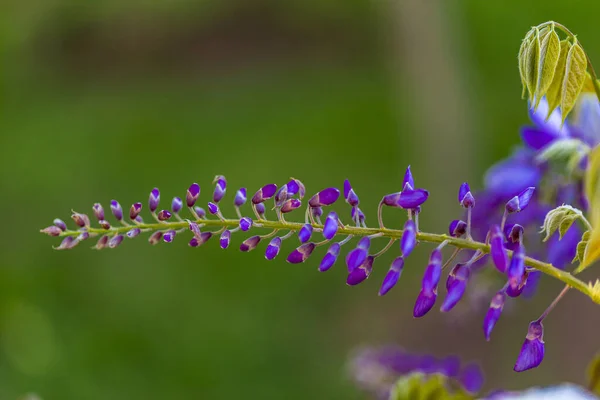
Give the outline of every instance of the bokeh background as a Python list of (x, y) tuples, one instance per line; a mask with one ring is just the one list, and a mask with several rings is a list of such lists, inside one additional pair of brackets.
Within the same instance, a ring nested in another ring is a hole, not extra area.
[[(600, 37), (597, 31), (598, 1), (307, 0), (297, 1), (256, 0), (3, 0), (0, 6), (0, 189), (3, 213), (0, 246), (0, 399), (12, 399), (31, 391), (47, 399), (364, 399), (347, 375), (347, 357), (356, 346), (396, 343), (410, 350), (479, 361), (487, 374), (486, 388), (516, 389), (565, 381), (583, 383), (585, 366), (598, 349), (599, 310), (585, 298), (573, 292), (546, 322), (547, 358), (540, 368), (518, 375), (511, 370), (530, 321), (537, 317), (561, 286), (545, 278), (538, 296), (530, 301), (519, 300), (508, 306), (489, 343), (484, 341), (481, 324), (492, 290), (484, 280), (470, 289), (472, 295), (447, 316), (435, 311), (418, 321), (411, 314), (428, 251), (423, 245), (409, 261), (399, 285), (383, 299), (376, 295), (393, 251), (377, 262), (371, 279), (357, 287), (346, 287), (342, 263), (327, 273), (317, 273), (318, 256), (302, 265), (289, 265), (281, 258), (267, 263), (261, 250), (247, 254), (219, 249), (216, 242), (194, 250), (181, 238), (170, 245), (149, 246), (145, 239), (128, 240), (116, 250), (96, 252), (83, 245), (65, 253), (51, 250), (59, 242), (37, 233), (57, 216), (67, 220), (71, 209), (91, 213), (91, 204), (117, 198), (124, 206), (146, 199), (151, 188), (159, 186), (165, 203), (196, 181), (203, 185), (206, 203), (214, 174), (227, 175), (231, 202), (235, 188), (246, 185), (251, 191), (268, 182), (282, 183), (291, 175), (302, 179), (310, 192), (350, 179), (359, 194), (369, 222), (374, 223), (376, 204), (383, 194), (399, 190), (404, 168), (411, 163), (418, 185), (432, 192), (422, 216), (422, 227), (440, 232), (461, 212), (456, 203), (456, 188), (466, 179), (480, 189), (484, 170), (518, 143), (518, 127), (528, 122), (515, 61), (520, 41), (530, 26), (554, 18), (578, 33), (591, 59), (600, 62)], [(402, 226), (403, 215), (387, 212), (388, 226)]]

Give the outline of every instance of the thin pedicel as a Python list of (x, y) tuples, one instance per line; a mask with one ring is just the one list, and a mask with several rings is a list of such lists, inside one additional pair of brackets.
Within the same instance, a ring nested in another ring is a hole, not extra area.
[[(437, 244), (431, 255), (413, 311), (414, 317), (419, 318), (428, 313), (437, 301), (439, 284), (445, 267), (449, 265), (461, 250), (473, 251), (467, 263), (457, 263), (448, 274), (446, 285), (447, 294), (440, 311), (448, 312), (462, 299), (473, 272), (472, 265), (485, 255), (490, 254), (498, 271), (505, 276), (506, 284), (494, 297), (484, 324), (485, 337), (489, 340), (492, 329), (499, 319), (507, 295), (518, 298), (526, 284), (529, 271), (535, 269), (555, 277), (597, 301), (592, 287), (569, 273), (536, 259), (526, 256), (521, 226), (515, 223), (502, 229), (510, 215), (526, 209), (534, 191), (532, 186), (508, 201), (499, 225), (493, 225), (488, 233), (486, 242), (475, 241), (471, 234), (471, 211), (475, 206), (475, 199), (467, 183), (460, 186), (458, 202), (466, 211), (467, 222), (455, 220), (450, 223), (449, 234), (422, 233), (418, 227), (418, 216), (430, 194), (424, 189), (414, 189), (414, 180), (409, 166), (404, 177), (403, 190), (382, 197), (378, 210), (379, 228), (368, 227), (365, 222), (365, 214), (359, 209), (360, 199), (348, 180), (344, 182), (343, 194), (345, 201), (351, 208), (351, 223), (345, 224), (336, 212), (330, 211), (322, 223), (323, 208), (334, 204), (342, 194), (336, 187), (325, 188), (309, 198), (304, 222), (289, 222), (282, 216), (299, 208), (305, 194), (305, 186), (298, 180), (293, 178), (282, 187), (272, 184), (264, 185), (251, 198), (251, 207), (256, 219), (243, 215), (242, 208), (248, 198), (245, 187), (237, 190), (234, 202), (237, 218), (231, 220), (223, 215), (218, 204), (225, 197), (226, 179), (222, 176), (216, 176), (212, 200), (207, 205), (211, 219), (196, 203), (200, 194), (200, 186), (194, 182), (187, 191), (186, 201), (192, 220), (179, 216), (184, 202), (175, 196), (171, 204), (171, 211), (164, 209), (157, 212), (161, 194), (156, 188), (151, 191), (148, 205), (155, 224), (142, 221), (142, 203), (134, 203), (130, 209), (129, 218), (134, 225), (124, 220), (122, 206), (115, 200), (111, 201), (111, 212), (122, 226), (105, 224), (103, 207), (97, 202), (92, 209), (101, 227), (93, 227), (87, 215), (73, 212), (72, 217), (79, 229), (70, 231), (60, 219), (41, 231), (47, 234), (65, 238), (56, 249), (71, 249), (83, 241), (98, 237), (95, 249), (114, 248), (120, 245), (125, 237), (134, 238), (143, 233), (150, 233), (149, 242), (154, 245), (162, 241), (170, 244), (187, 230), (192, 231), (189, 247), (199, 247), (218, 234), (221, 249), (229, 248), (233, 234), (259, 229), (268, 231), (262, 235), (253, 235), (244, 239), (239, 247), (242, 252), (252, 251), (262, 243), (266, 243), (265, 259), (272, 260), (278, 256), (283, 241), (297, 235), (301, 244), (286, 257), (287, 262), (295, 264), (305, 262), (320, 246), (329, 245), (319, 267), (322, 272), (331, 269), (337, 261), (344, 245), (353, 237), (359, 238), (358, 244), (347, 252), (346, 261), (348, 273), (347, 284), (353, 286), (361, 283), (372, 274), (376, 259), (394, 247), (394, 242), (399, 241), (400, 255), (393, 262), (383, 280), (379, 295), (386, 295), (398, 282), (406, 260), (419, 241)], [(521, 371), (538, 366), (543, 356), (543, 347), (541, 321), (564, 294), (565, 289), (534, 325), (535, 334), (529, 333), (514, 370)], [(402, 230), (388, 229), (383, 224), (383, 207), (405, 209), (408, 218)], [(387, 244), (379, 252), (371, 253), (371, 242), (379, 238), (388, 238)], [(267, 219), (265, 203), (272, 199), (276, 220)], [(443, 247), (455, 247), (444, 264)], [(316, 232), (323, 238), (314, 242)], [(333, 241), (337, 238), (344, 237), (341, 241)]]

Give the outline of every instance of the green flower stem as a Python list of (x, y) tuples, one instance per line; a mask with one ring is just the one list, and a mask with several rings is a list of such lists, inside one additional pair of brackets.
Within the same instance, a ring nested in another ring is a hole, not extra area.
[[(592, 292), (590, 286), (569, 273), (559, 269), (550, 264), (526, 256), (525, 261), (526, 265), (553, 277), (578, 290), (593, 299)], [(490, 252), (490, 246), (484, 243), (471, 240), (452, 237), (444, 234), (437, 234), (422, 232), (417, 232), (418, 241), (438, 244), (444, 242), (457, 248), (461, 249), (478, 250), (486, 254)], [(123, 234), (135, 227), (148, 231), (166, 230), (188, 228), (188, 221), (175, 221), (160, 223), (142, 223), (129, 226), (118, 226), (107, 230), (100, 228), (88, 227), (87, 231), (91, 234), (100, 235), (110, 235)], [(398, 240), (402, 237), (403, 231), (385, 228), (368, 228), (348, 226), (338, 228), (338, 234), (362, 237), (378, 234), (380, 236)], [(299, 231), (304, 224), (295, 222), (284, 222), (259, 219), (255, 221), (255, 225), (265, 229)], [(238, 227), (239, 223), (238, 219), (215, 219), (211, 220), (205, 219), (198, 219), (194, 222), (205, 227), (232, 228)], [(82, 232), (77, 230), (68, 230), (61, 233), (60, 236), (77, 236)], [(313, 228), (322, 230), (323, 225), (314, 223)], [(509, 255), (513, 254), (509, 251)]]

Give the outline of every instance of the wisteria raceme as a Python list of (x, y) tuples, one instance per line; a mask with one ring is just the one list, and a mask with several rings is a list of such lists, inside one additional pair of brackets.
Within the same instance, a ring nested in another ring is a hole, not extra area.
[[(111, 201), (110, 208), (118, 224), (110, 225), (98, 202), (92, 208), (100, 226), (94, 228), (85, 214), (73, 212), (72, 217), (77, 229), (69, 230), (63, 222), (57, 219), (41, 232), (64, 239), (56, 249), (64, 250), (73, 248), (83, 241), (98, 237), (94, 249), (115, 248), (122, 243), (124, 235), (131, 239), (149, 232), (149, 244), (177, 242), (176, 238), (192, 234), (187, 245), (199, 248), (215, 235), (219, 235), (219, 246), (227, 250), (234, 238), (250, 230), (261, 230), (266, 232), (242, 238), (238, 248), (243, 252), (249, 252), (265, 242), (265, 259), (274, 260), (282, 250), (286, 240), (297, 236), (300, 244), (284, 257), (289, 264), (303, 264), (324, 246), (328, 246), (319, 260), (319, 272), (327, 271), (333, 267), (344, 249), (347, 269), (346, 285), (357, 286), (372, 275), (378, 258), (395, 248), (398, 254), (385, 274), (379, 292), (380, 296), (386, 295), (398, 284), (405, 265), (420, 242), (429, 242), (438, 245), (432, 251), (413, 310), (414, 318), (424, 317), (435, 305), (444, 268), (462, 251), (469, 253), (469, 258), (464, 262), (457, 261), (445, 280), (447, 293), (440, 309), (446, 313), (457, 306), (467, 290), (473, 274), (478, 273), (482, 268), (471, 268), (489, 253), (498, 273), (506, 285), (493, 298), (484, 322), (484, 337), (489, 340), (492, 330), (498, 321), (507, 297), (519, 297), (526, 286), (529, 274), (536, 269), (560, 278), (567, 284), (589, 295), (591, 290), (587, 285), (568, 274), (556, 274), (556, 267), (525, 255), (525, 230), (520, 221), (511, 219), (531, 205), (535, 191), (529, 187), (508, 199), (503, 213), (497, 214), (497, 223), (491, 225), (486, 233), (486, 242), (475, 241), (470, 232), (474, 229), (472, 210), (477, 210), (475, 198), (468, 184), (464, 182), (459, 189), (459, 205), (467, 212), (466, 221), (457, 218), (449, 223), (449, 234), (435, 234), (422, 232), (418, 225), (418, 216), (422, 212), (429, 195), (427, 190), (414, 187), (414, 178), (409, 166), (406, 171), (401, 190), (383, 197), (378, 208), (378, 228), (367, 227), (364, 213), (358, 207), (360, 197), (347, 179), (343, 185), (344, 200), (350, 208), (350, 223), (346, 224), (336, 211), (328, 211), (322, 223), (323, 210), (335, 204), (340, 196), (340, 190), (334, 187), (325, 188), (310, 197), (304, 213), (300, 209), (306, 190), (303, 183), (294, 178), (279, 187), (275, 184), (267, 184), (258, 189), (247, 204), (247, 190), (243, 187), (236, 192), (233, 204), (238, 218), (226, 218), (219, 205), (225, 194), (227, 181), (222, 175), (217, 176), (211, 200), (207, 202), (208, 214), (197, 203), (201, 192), (199, 184), (193, 183), (187, 190), (185, 200), (190, 216), (186, 218), (182, 199), (174, 196), (170, 211), (165, 209), (158, 211), (160, 192), (156, 187), (150, 192), (148, 209), (154, 221), (146, 224), (142, 218), (143, 210), (142, 203), (136, 202), (131, 206), (129, 215), (131, 222), (123, 221), (123, 209), (115, 199)], [(385, 207), (405, 209), (407, 217), (402, 230), (384, 228), (382, 211)], [(532, 344), (523, 349), (515, 370), (524, 370), (538, 365), (541, 359), (538, 352), (536, 357), (529, 356)], [(302, 222), (288, 222), (283, 215), (291, 215), (296, 211), (305, 215)], [(250, 207), (256, 218), (243, 216), (243, 206)], [(444, 256), (445, 247), (455, 247), (451, 256)], [(314, 232), (321, 232), (320, 240), (314, 241)], [(388, 240), (383, 247), (376, 245), (381, 239)], [(267, 210), (273, 210), (274, 219), (269, 219)], [(349, 244), (352, 239), (358, 240), (353, 247)], [(266, 202), (272, 202), (274, 206), (266, 206)], [(399, 248), (392, 245), (399, 241)]]

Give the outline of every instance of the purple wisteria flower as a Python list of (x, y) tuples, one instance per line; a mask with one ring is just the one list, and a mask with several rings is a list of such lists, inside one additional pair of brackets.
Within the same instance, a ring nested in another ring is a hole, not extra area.
[(244, 205), (246, 203), (247, 199), (247, 190), (245, 187), (241, 187), (236, 193), (234, 200), (234, 204), (236, 207), (240, 207)]
[(405, 223), (403, 232), (400, 244), (402, 254), (405, 258), (408, 257), (417, 244), (416, 233), (416, 223), (411, 219)]
[(267, 260), (271, 260), (275, 258), (279, 253), (282, 242), (282, 239), (279, 237), (274, 237), (270, 242), (267, 248), (265, 253), (265, 257)]
[(332, 243), (328, 249), (326, 254), (322, 260), (319, 266), (319, 271), (324, 272), (330, 269), (335, 263), (340, 253), (341, 247), (340, 243)]
[(339, 197), (340, 193), (338, 189), (334, 188), (327, 188), (322, 190), (313, 196), (309, 201), (309, 205), (312, 207), (316, 207), (327, 206), (332, 204), (336, 202)]
[(315, 248), (315, 244), (311, 242), (308, 243), (305, 243), (300, 246), (290, 253), (287, 258), (287, 262), (294, 264), (305, 262), (312, 253)]
[(171, 209), (173, 213), (174, 214), (178, 214), (181, 210), (183, 206), (183, 203), (181, 198), (179, 197), (174, 197), (171, 204)]
[(404, 258), (401, 256), (395, 259), (392, 263), (389, 270), (384, 279), (381, 287), (379, 292), (379, 296), (382, 296), (386, 294), (395, 286), (399, 279), (404, 266)]
[(337, 213), (333, 212), (330, 212), (327, 217), (324, 224), (323, 231), (323, 235), (325, 239), (330, 240), (334, 237), (337, 232), (338, 228), (338, 223), (339, 219)]
[(307, 223), (308, 224), (304, 224), (302, 228), (300, 229), (298, 233), (298, 237), (301, 243), (305, 243), (309, 241), (311, 237), (313, 232), (313, 228), (312, 225)]
[(216, 203), (220, 202), (220, 201), (224, 196), (226, 191), (227, 183), (226, 178), (221, 175), (217, 175), (213, 181), (214, 185), (215, 183), (215, 188), (213, 194), (213, 202)]
[[(160, 202), (160, 192), (158, 188), (153, 188), (155, 189), (152, 189), (149, 196), (148, 205), (150, 212), (155, 212)], [(198, 190), (199, 192), (199, 187)]]
[(252, 226), (253, 222), (251, 218), (247, 217), (242, 217), (239, 222), (239, 226), (242, 232), (243, 231), (248, 231)]
[(491, 333), (493, 329), (500, 317), (506, 300), (506, 296), (504, 292), (500, 291), (493, 297), (489, 308), (484, 320), (483, 327), (485, 337), (488, 342), (491, 336)]
[(527, 335), (515, 364), (514, 369), (516, 372), (520, 372), (537, 367), (542, 361), (544, 357), (545, 349), (543, 338), (543, 324), (539, 321), (534, 321), (530, 323)]
[(264, 186), (255, 193), (251, 200), (253, 204), (257, 204), (262, 203), (267, 200), (274, 196), (277, 190), (277, 185), (275, 184), (269, 184)]
[[(188, 207), (193, 207), (195, 204), (200, 194), (200, 187), (197, 183), (193, 183), (189, 188), (187, 191), (186, 196), (186, 203)], [(158, 200), (156, 204), (157, 206), (158, 204)]]

